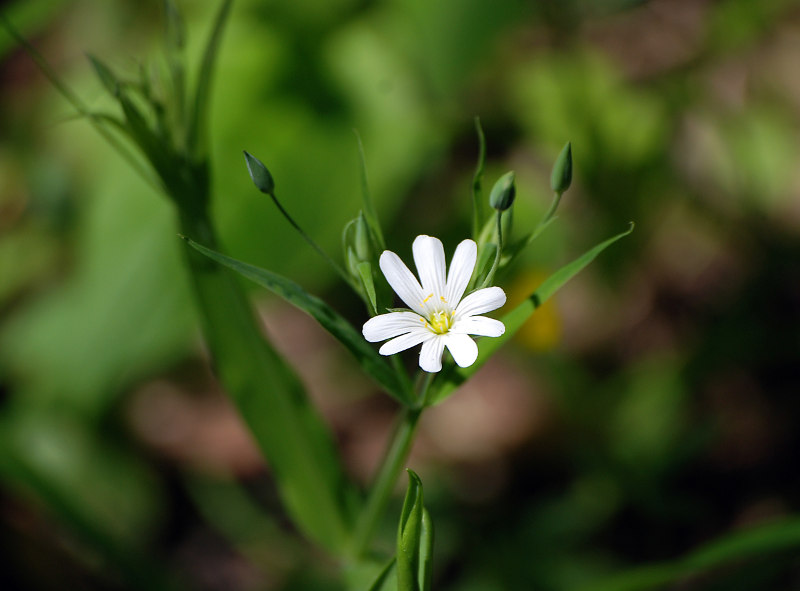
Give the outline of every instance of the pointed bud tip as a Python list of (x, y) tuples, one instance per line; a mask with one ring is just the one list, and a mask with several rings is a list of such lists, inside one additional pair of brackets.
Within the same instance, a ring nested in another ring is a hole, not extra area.
[(551, 179), (551, 189), (558, 194), (562, 194), (570, 187), (572, 178), (572, 165), (571, 142), (568, 141), (562, 149), (552, 168)]
[(243, 151), (246, 161), (247, 168), (254, 185), (263, 193), (270, 195), (274, 195), (274, 181), (269, 171), (261, 161), (246, 151)]
[(515, 180), (515, 172), (509, 171), (499, 178), (493, 187), (490, 194), (489, 200), (490, 206), (499, 211), (504, 211), (510, 208), (514, 201), (516, 193)]

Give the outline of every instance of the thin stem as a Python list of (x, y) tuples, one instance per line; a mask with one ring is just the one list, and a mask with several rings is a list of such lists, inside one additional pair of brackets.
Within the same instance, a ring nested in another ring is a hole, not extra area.
[(559, 192), (555, 192), (554, 197), (548, 210), (542, 219), (538, 224), (537, 229), (544, 226), (551, 220), (557, 209), (561, 199), (563, 193)]
[(497, 211), (496, 220), (496, 228), (498, 240), (497, 248), (492, 266), (481, 287), (487, 287), (491, 285), (494, 279), (495, 274), (499, 266), (503, 247), (502, 226), (501, 220), (503, 211)]
[(427, 396), (429, 388), (436, 374), (429, 372), (424, 372), (424, 376), (420, 383), (417, 398), (417, 408), (422, 409), (426, 406), (427, 400)]
[(392, 365), (398, 377), (404, 392), (410, 395), (409, 399), (413, 399), (413, 386), (406, 370), (402, 363), (401, 359), (396, 354), (390, 357)]
[(479, 151), (478, 162), (474, 173), (472, 186), (473, 202), (473, 239), (477, 241), (479, 236), (484, 215), (483, 211), (482, 190), (482, 177), (484, 170), (486, 155), (486, 147), (485, 136), (481, 126), (479, 117), (475, 116), (475, 126), (479, 141)]
[(327, 262), (348, 285), (356, 291), (359, 291), (352, 279), (339, 264), (334, 261), (299, 225), (284, 208), (272, 191), (269, 195), (280, 212), (284, 217), (309, 245)]
[(359, 132), (354, 129), (357, 142), (360, 164), (362, 192), (363, 213), (372, 232), (380, 252), (386, 249), (385, 241), (370, 193), (365, 156), (363, 145)]
[(364, 555), (384, 512), (399, 475), (403, 468), (408, 454), (412, 445), (417, 424), (422, 411), (422, 408), (406, 408), (395, 431), (371, 490), (368, 496), (366, 504), (357, 522), (352, 542), (351, 553), (354, 558), (359, 558)]

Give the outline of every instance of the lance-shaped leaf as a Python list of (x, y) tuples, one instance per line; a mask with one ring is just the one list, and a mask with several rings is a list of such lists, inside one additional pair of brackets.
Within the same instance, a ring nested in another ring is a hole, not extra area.
[(409, 479), (409, 484), (402, 510), (398, 529), (396, 562), (397, 582), (398, 591), (429, 591), (431, 584), (431, 567), (433, 536), (432, 522), (424, 504), (422, 483), (417, 474), (408, 469)]
[[(344, 475), (330, 433), (311, 405), (301, 381), (265, 338), (242, 289), (232, 274), (200, 253), (187, 248), (186, 253), (205, 338), (212, 356), (214, 371), (234, 402), (269, 464), (288, 514), (303, 533), (337, 555), (347, 542), (351, 525), (354, 491)], [(203, 236), (214, 244), (214, 238), (207, 221), (183, 216), (181, 229), (187, 234)]]
[(352, 325), (323, 301), (315, 296), (309, 294), (300, 286), (289, 279), (268, 270), (251, 265), (221, 254), (186, 238), (187, 242), (200, 253), (229, 268), (269, 290), (310, 315), (326, 330), (341, 342), (355, 357), (366, 372), (391, 395), (405, 405), (412, 404), (412, 395), (402, 387), (395, 373)]
[(438, 403), (447, 398), (461, 384), (478, 370), (498, 348), (512, 337), (532, 314), (559, 289), (588, 265), (604, 250), (612, 244), (631, 233), (634, 227), (632, 222), (629, 229), (608, 239), (594, 247), (575, 260), (562, 267), (551, 275), (524, 301), (500, 319), (505, 325), (505, 333), (500, 337), (480, 340), (478, 358), (474, 364), (463, 369), (451, 363), (445, 367), (437, 380), (433, 384), (427, 400), (430, 405)]

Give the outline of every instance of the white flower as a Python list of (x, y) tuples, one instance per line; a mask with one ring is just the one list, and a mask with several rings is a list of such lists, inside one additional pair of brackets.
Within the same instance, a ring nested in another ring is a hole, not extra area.
[(410, 309), (379, 315), (368, 320), (363, 327), (363, 335), (370, 343), (390, 339), (380, 347), (379, 354), (392, 355), (422, 343), (418, 366), (428, 372), (438, 372), (442, 369), (441, 357), (446, 346), (457, 364), (463, 368), (474, 364), (478, 354), (477, 344), (467, 335), (498, 337), (506, 331), (501, 321), (477, 315), (502, 307), (506, 300), (505, 292), (500, 287), (490, 287), (477, 290), (462, 298), (476, 264), (477, 244), (468, 239), (461, 242), (456, 249), (447, 276), (444, 250), (441, 241), (433, 237), (421, 235), (413, 242), (413, 256), (422, 285), (394, 252), (384, 251), (380, 258), (380, 267), (389, 284)]

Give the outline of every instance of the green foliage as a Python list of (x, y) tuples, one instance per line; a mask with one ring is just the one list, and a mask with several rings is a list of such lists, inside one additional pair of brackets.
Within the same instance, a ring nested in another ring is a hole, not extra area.
[(580, 591), (645, 591), (664, 588), (667, 584), (676, 583), (710, 570), (743, 561), (782, 551), (796, 549), (800, 544), (800, 521), (796, 518), (789, 518), (784, 520), (730, 534), (714, 541), (675, 561), (643, 566), (580, 588)]
[(343, 344), (357, 359), (366, 373), (375, 379), (387, 392), (404, 404), (411, 404), (413, 400), (410, 393), (405, 390), (390, 367), (350, 324), (320, 299), (309, 294), (293, 281), (266, 270), (236, 260), (211, 250), (192, 240), (187, 238), (188, 244), (204, 255), (268, 289), (313, 317), (326, 330)]
[(573, 261), (562, 267), (547, 278), (534, 292), (515, 308), (501, 317), (506, 329), (501, 337), (481, 340), (479, 344), (479, 353), (477, 361), (467, 368), (460, 368), (452, 364), (445, 368), (431, 389), (428, 399), (429, 404), (437, 404), (452, 394), (455, 389), (475, 373), (498, 348), (511, 338), (522, 325), (534, 312), (568, 281), (582, 270), (610, 245), (633, 232), (633, 223), (629, 229), (610, 238), (594, 247)]
[[(280, 185), (284, 205), (327, 253), (339, 248), (344, 224), (363, 210), (376, 251), (368, 257), (344, 254), (346, 273), (373, 314), (390, 305), (374, 256), (418, 233), (434, 233), (453, 244), (469, 229), (469, 180), (475, 197), (471, 236), (483, 237), (478, 272), (483, 280), (498, 257), (499, 281), (512, 299), (558, 268), (563, 253), (612, 233), (622, 219), (636, 219), (638, 232), (596, 263), (569, 296), (508, 320), (531, 318), (486, 374), (504, 385), (491, 392), (491, 409), (501, 411), (518, 381), (533, 410), (515, 402), (514, 415), (536, 418), (519, 450), (480, 439), (499, 430), (487, 411), (472, 438), (482, 457), (449, 456), (459, 441), (428, 443), (414, 460), (445, 466), (446, 482), (425, 489), (438, 523), (437, 562), (441, 589), (655, 589), (685, 585), (705, 590), (788, 588), (796, 577), (795, 504), (782, 460), (794, 449), (796, 329), (796, 172), (798, 111), (792, 81), (793, 3), (726, 0), (697, 11), (684, 5), (667, 24), (643, 3), (418, 2), (232, 3), (230, 27), (221, 45), (220, 3), (166, 2), (164, 63), (132, 63), (153, 34), (153, 2), (8, 2), (2, 13), (57, 60), (57, 71), (42, 69), (71, 96), (91, 99), (68, 109), (48, 95), (10, 49), (21, 41), (0, 35), (5, 62), (0, 123), (0, 385), (3, 497), (12, 498), (8, 556), (12, 579), (29, 540), (53, 523), (64, 558), (111, 575), (96, 586), (159, 588), (171, 584), (152, 548), (184, 557), (183, 531), (161, 535), (176, 522), (219, 533), (252, 563), (265, 565), (267, 585), (283, 589), (336, 589), (329, 564), (265, 512), (263, 479), (246, 490), (226, 477), (193, 478), (190, 463), (147, 447), (123, 425), (136, 387), (198, 354), (190, 282), (203, 272), (215, 277), (202, 304), (219, 343), (254, 361), (219, 360), (228, 382), (244, 384), (234, 400), (286, 487), (278, 490), (301, 534), (341, 554), (336, 540), (349, 542), (356, 505), (329, 437), (294, 377), (241, 325), (253, 322), (243, 301), (207, 258), (194, 257), (188, 274), (172, 223), (174, 212), (150, 195), (172, 173), (196, 181), (180, 190), (188, 203), (206, 203), (222, 238), (218, 245), (198, 221), (182, 219), (182, 233), (208, 246), (296, 280), (356, 321), (364, 314), (348, 290), (330, 289), (336, 271), (309, 250), (242, 173), (241, 147), (263, 153)], [(395, 563), (369, 550), (390, 548), (392, 535), (384, 523), (366, 529), (362, 575), (350, 589), (396, 588)], [(514, 235), (488, 217), (480, 182), (515, 169)], [(548, 202), (548, 169), (568, 137), (581, 152), (570, 200)], [(337, 416), (336, 432), (348, 453), (359, 436), (381, 430), (376, 413), (364, 411), (355, 427)], [(726, 535), (679, 559), (652, 562), (766, 514), (775, 515), (773, 524)], [(125, 155), (132, 172), (66, 114), (79, 113)], [(480, 156), (473, 176), (469, 119), (481, 112), (491, 149), (478, 125)], [(445, 399), (458, 370), (449, 367), (432, 385), (431, 400)], [(279, 449), (297, 444), (290, 427), (317, 441), (295, 456)], [(528, 350), (528, 333), (555, 325), (548, 344)], [(171, 501), (187, 493), (202, 519), (189, 508), (175, 521)], [(98, 55), (88, 75), (76, 51)], [(285, 408), (273, 400), (276, 391), (298, 397)], [(154, 171), (136, 146), (152, 147)], [(482, 339), (480, 364), (497, 341)], [(213, 192), (210, 169), (185, 165), (213, 159)], [(214, 118), (194, 117), (214, 100)], [(353, 398), (366, 398), (371, 390), (354, 385)], [(360, 454), (346, 459), (361, 475)], [(316, 497), (288, 488), (316, 487)], [(624, 8), (620, 18), (594, 18)], [(472, 474), (490, 475), (473, 488)], [(360, 129), (358, 152), (349, 133)], [(342, 515), (327, 521), (320, 508)], [(368, 184), (363, 149), (370, 155)]]
[(398, 591), (429, 591), (431, 587), (431, 566), (433, 543), (433, 528), (429, 514), (425, 508), (421, 481), (414, 471), (408, 470), (409, 478), (409, 483), (399, 522), (397, 536), (396, 570)]

